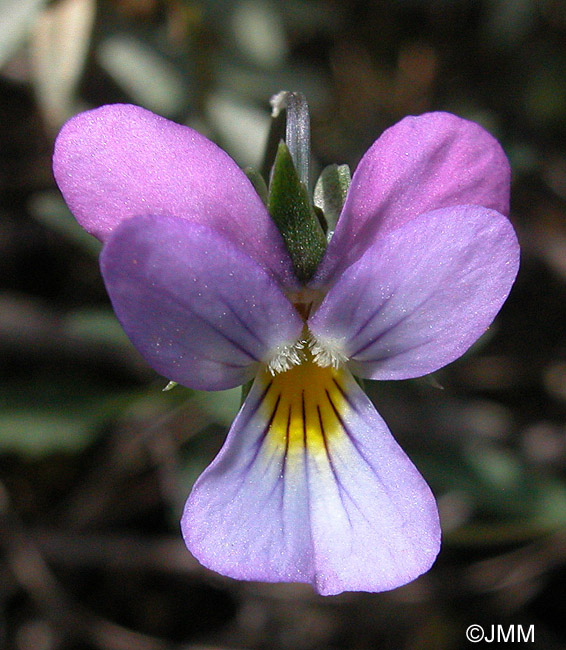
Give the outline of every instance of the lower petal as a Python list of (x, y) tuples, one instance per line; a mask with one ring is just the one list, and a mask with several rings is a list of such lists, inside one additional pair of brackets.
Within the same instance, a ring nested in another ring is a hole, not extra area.
[(237, 579), (312, 583), (318, 592), (325, 595), (357, 590), (378, 592), (392, 589), (411, 581), (430, 568), (439, 550), (440, 530), (435, 500), (424, 479), (394, 440), (382, 418), (346, 369), (322, 368), (309, 361), (273, 377), (266, 372), (259, 375), (217, 458), (198, 480), (188, 500), (181, 524), (188, 548), (204, 566)]

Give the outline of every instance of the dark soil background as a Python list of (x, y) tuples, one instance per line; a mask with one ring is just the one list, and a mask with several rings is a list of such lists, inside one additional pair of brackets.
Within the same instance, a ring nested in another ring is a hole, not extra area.
[[(0, 647), (17, 650), (457, 650), (475, 646), (465, 639), (468, 625), (535, 633), (517, 646), (553, 650), (566, 647), (566, 60), (566, 3), (556, 0), (388, 0), (363, 1), (89, 0), (7, 0), (0, 5)], [(512, 219), (523, 247), (522, 268), (511, 296), (488, 334), (464, 357), (428, 380), (372, 384), (369, 391), (394, 433), (427, 478), (439, 500), (446, 540), (437, 563), (425, 577), (390, 593), (318, 597), (308, 586), (241, 583), (204, 571), (183, 547), (178, 528), (179, 515), (193, 480), (213, 458), (238, 407), (238, 390), (209, 395), (179, 388), (163, 394), (165, 382), (143, 363), (122, 333), (109, 306), (97, 265), (98, 244), (73, 221), (54, 185), (50, 164), (53, 139), (64, 120), (81, 109), (118, 101), (136, 103), (200, 130), (225, 148), (241, 165), (259, 164), (269, 119), (269, 97), (281, 89), (304, 91), (311, 105), (313, 154), (318, 168), (333, 162), (354, 164), (384, 129), (407, 114), (443, 109), (480, 122), (500, 139), (513, 165)]]

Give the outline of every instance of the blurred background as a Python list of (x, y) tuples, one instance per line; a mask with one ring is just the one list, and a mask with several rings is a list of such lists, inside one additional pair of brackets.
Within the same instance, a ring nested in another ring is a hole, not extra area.
[[(552, 650), (566, 647), (566, 336), (566, 4), (560, 0), (311, 0), (99, 0), (1, 0), (0, 5), (0, 647), (17, 650), (404, 650), (468, 648), (465, 632), (470, 624), (534, 627), (534, 647)], [(193, 481), (215, 455), (239, 406), (239, 390), (203, 394), (179, 387), (164, 394), (165, 379), (155, 375), (134, 351), (114, 318), (97, 268), (99, 245), (74, 223), (54, 185), (50, 167), (53, 140), (63, 121), (78, 111), (107, 103), (129, 101), (197, 129), (225, 148), (242, 165), (259, 165), (269, 122), (269, 97), (281, 89), (303, 91), (311, 104), (314, 164), (355, 163), (384, 129), (406, 115), (443, 109), (480, 122), (501, 141), (513, 165), (512, 219), (523, 247), (522, 267), (515, 288), (495, 323), (470, 353), (428, 380), (371, 384), (369, 392), (397, 438), (427, 478), (439, 500), (445, 538), (437, 564), (425, 577), (390, 593), (319, 597), (308, 586), (241, 583), (207, 572), (188, 554), (179, 536), (178, 518)]]

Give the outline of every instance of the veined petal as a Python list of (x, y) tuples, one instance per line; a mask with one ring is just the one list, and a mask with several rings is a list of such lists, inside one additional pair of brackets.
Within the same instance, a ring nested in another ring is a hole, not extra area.
[(490, 325), (506, 298), (514, 281), (519, 266), (519, 246), (513, 229), (507, 218), (496, 212), (475, 206), (457, 206), (424, 214), (376, 241), (360, 260), (347, 269), (330, 290), (319, 309), (309, 318), (308, 325), (320, 348), (336, 352), (336, 356), (350, 359), (349, 368), (358, 376), (375, 379), (399, 379), (416, 377), (432, 372), (462, 355)]
[(436, 209), (460, 205), (479, 205), (508, 215), (510, 183), (510, 167), (505, 154), (498, 142), (478, 124), (445, 112), (435, 112), (418, 116), (407, 117), (383, 133), (363, 157), (355, 171), (339, 221), (324, 258), (313, 281), (313, 285), (328, 283), (362, 255), (376, 238), (394, 230), (419, 215)]
[(193, 388), (209, 390), (224, 389), (242, 384), (253, 377), (260, 362), (267, 363), (280, 349), (293, 344), (300, 335), (303, 325), (302, 320), (269, 274), (252, 259), (219, 234), (208, 227), (172, 217), (148, 216), (128, 219), (116, 228), (105, 244), (101, 257), (101, 269), (116, 315), (135, 346), (153, 368), (171, 380)]
[(181, 525), (188, 548), (204, 566), (240, 580), (311, 582), (319, 593), (327, 595), (349, 590), (380, 591), (392, 589), (413, 580), (431, 566), (439, 550), (440, 532), (436, 503), (425, 481), (392, 437), (380, 415), (346, 369), (322, 368), (310, 360), (274, 377), (265, 372), (259, 374), (218, 456), (196, 483), (186, 505)]
[(296, 286), (291, 263), (280, 236), (265, 207), (246, 176), (223, 150), (191, 128), (174, 123), (137, 106), (117, 104), (106, 106), (79, 114), (66, 123), (56, 141), (53, 162), (54, 175), (68, 205), (80, 224), (89, 232), (104, 241), (121, 221), (133, 216), (164, 215), (186, 219), (210, 226), (270, 271), (286, 286)]

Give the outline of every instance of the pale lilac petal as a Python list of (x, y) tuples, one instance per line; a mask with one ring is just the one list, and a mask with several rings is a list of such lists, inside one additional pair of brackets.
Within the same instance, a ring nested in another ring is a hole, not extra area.
[(241, 248), (288, 286), (296, 285), (291, 263), (280, 236), (265, 207), (245, 175), (225, 152), (193, 129), (174, 123), (137, 106), (116, 104), (81, 113), (73, 118), (63, 127), (56, 141), (53, 163), (54, 175), (68, 205), (80, 224), (89, 232), (104, 241), (121, 221), (133, 216), (162, 215), (188, 219), (211, 227)]
[(270, 275), (252, 259), (216, 232), (205, 226), (172, 217), (148, 217), (129, 218), (116, 228), (105, 244), (101, 257), (101, 269), (116, 315), (136, 348), (155, 370), (169, 379), (196, 389), (214, 390), (238, 386), (253, 377), (260, 362), (267, 362), (280, 346), (294, 344), (304, 324)]
[(376, 237), (386, 234), (421, 214), (441, 208), (459, 205), (479, 205), (507, 215), (509, 206), (510, 168), (505, 154), (498, 142), (479, 125), (448, 113), (436, 112), (414, 117), (407, 117), (383, 133), (363, 157), (356, 170), (336, 230), (315, 278), (314, 284), (321, 284), (329, 281), (361, 256)]
[(322, 349), (333, 350), (338, 358), (349, 358), (351, 371), (367, 379), (400, 379), (420, 376), (432, 372), (462, 355), (490, 325), (509, 293), (518, 269), (519, 249), (515, 233), (507, 218), (496, 212), (475, 206), (459, 206), (435, 211), (422, 215), (376, 241), (361, 259), (349, 268), (330, 290), (322, 304), (309, 321), (309, 327)]
[(258, 377), (218, 456), (198, 480), (188, 500), (181, 524), (187, 547), (204, 566), (237, 579), (312, 583), (319, 593), (327, 595), (349, 590), (384, 591), (406, 584), (430, 568), (439, 550), (440, 530), (435, 500), (424, 479), (394, 440), (382, 419), (346, 369), (322, 368), (309, 362), (274, 377), (264, 373)]

